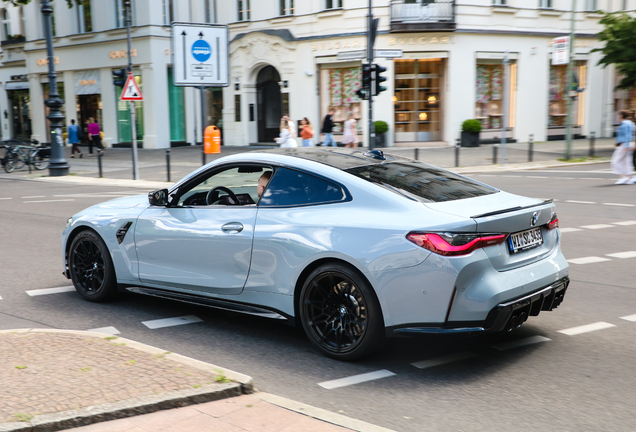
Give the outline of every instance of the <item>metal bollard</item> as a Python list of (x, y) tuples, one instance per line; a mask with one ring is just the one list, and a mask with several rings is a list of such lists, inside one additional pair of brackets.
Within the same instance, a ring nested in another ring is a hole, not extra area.
[(594, 157), (594, 153), (595, 137), (595, 132), (591, 132), (590, 135), (590, 144), (589, 155), (590, 157)]
[(98, 150), (97, 156), (98, 164), (99, 178), (103, 178), (102, 161), (102, 152), (99, 152)]
[(499, 144), (497, 143), (498, 139), (498, 137), (496, 137), (494, 138), (493, 151), (493, 164), (497, 164), (498, 162), (498, 150)]
[(166, 152), (166, 162), (167, 182), (170, 182), (171, 180), (170, 165), (170, 149), (167, 149)]
[(415, 148), (414, 151), (414, 158), (415, 160), (419, 160), (419, 148)]
[(202, 154), (201, 152), (202, 158), (202, 165), (206, 165), (206, 155), (204, 151), (204, 147), (202, 144)]
[(455, 167), (459, 167), (459, 163), (460, 147), (461, 147), (460, 142), (460, 138), (458, 138), (456, 139), (455, 152)]
[(533, 162), (533, 145), (534, 143), (533, 134), (530, 134), (529, 136), (528, 147), (528, 160), (529, 162)]

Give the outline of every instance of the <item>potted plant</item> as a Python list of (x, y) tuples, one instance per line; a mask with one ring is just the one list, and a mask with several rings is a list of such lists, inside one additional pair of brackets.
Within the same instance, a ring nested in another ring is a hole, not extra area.
[(388, 123), (379, 120), (374, 122), (375, 132), (375, 147), (386, 147), (386, 134), (388, 130)]
[(469, 119), (464, 121), (462, 125), (461, 138), (461, 147), (479, 147), (479, 135), (482, 128), (481, 122), (476, 119)]

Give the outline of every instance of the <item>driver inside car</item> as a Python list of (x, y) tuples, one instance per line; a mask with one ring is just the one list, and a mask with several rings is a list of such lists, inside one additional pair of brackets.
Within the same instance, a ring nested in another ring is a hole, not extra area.
[(265, 171), (261, 176), (258, 181), (257, 192), (258, 197), (261, 197), (270, 179), (271, 179), (272, 171)]

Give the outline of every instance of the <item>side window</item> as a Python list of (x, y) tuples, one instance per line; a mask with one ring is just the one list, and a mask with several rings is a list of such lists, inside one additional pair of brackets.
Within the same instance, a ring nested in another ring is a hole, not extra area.
[(274, 175), (263, 194), (258, 206), (282, 206), (305, 205), (340, 202), (345, 198), (342, 190), (339, 186), (309, 174), (285, 168), (279, 168)]

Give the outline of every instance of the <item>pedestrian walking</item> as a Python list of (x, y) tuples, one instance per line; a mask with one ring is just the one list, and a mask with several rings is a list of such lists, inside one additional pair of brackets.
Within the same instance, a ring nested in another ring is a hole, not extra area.
[(90, 117), (88, 121), (88, 127), (89, 149), (89, 154), (93, 154), (93, 145), (97, 148), (98, 153), (103, 153), (103, 147), (101, 141), (100, 127), (93, 117)]
[(79, 150), (78, 146), (79, 140), (79, 135), (80, 129), (75, 123), (75, 119), (70, 119), (71, 124), (67, 127), (68, 139), (69, 143), (72, 145), (71, 158), (74, 158), (76, 151), (79, 155), (79, 159), (83, 157), (83, 153)]
[(632, 174), (632, 154), (634, 146), (634, 139), (635, 125), (629, 118), (629, 112), (622, 109), (619, 113), (619, 118), (621, 122), (618, 128), (616, 136), (616, 147), (611, 159), (611, 166), (613, 173), (622, 176), (614, 183), (618, 185), (623, 184), (632, 184), (636, 183), (636, 175), (630, 179), (630, 174)]
[(333, 136), (333, 129), (334, 125), (333, 120), (333, 116), (335, 111), (332, 107), (328, 112), (328, 113), (325, 117), (323, 122), (323, 126), (321, 130), (321, 138), (324, 134), (324, 141), (322, 142), (322, 146), (332, 146), (337, 147), (336, 143)]
[(283, 120), (286, 121), (290, 129), (290, 136), (293, 140), (294, 139), (298, 136), (297, 133), (296, 125), (295, 124), (291, 119), (288, 113), (283, 115)]
[(297, 147), (296, 140), (291, 137), (292, 132), (288, 121), (283, 119), (281, 122), (280, 129), (280, 136), (277, 138), (275, 138), (275, 142), (279, 144), (281, 148)]
[(356, 121), (351, 111), (348, 115), (348, 120), (344, 124), (344, 130), (342, 142), (345, 144), (345, 147), (352, 148), (358, 148), (358, 142), (356, 126)]
[(313, 137), (314, 133), (313, 128), (312, 128), (309, 120), (305, 116), (301, 121), (301, 126), (302, 128), (300, 132), (303, 147), (308, 147), (312, 146), (311, 138)]

